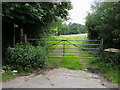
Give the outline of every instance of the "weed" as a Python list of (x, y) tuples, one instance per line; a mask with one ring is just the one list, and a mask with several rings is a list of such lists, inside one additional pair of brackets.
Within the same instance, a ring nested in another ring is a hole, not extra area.
[(16, 77), (16, 74), (11, 71), (7, 71), (3, 73), (2, 76), (2, 81), (7, 81), (5, 80), (11, 79)]
[(111, 70), (107, 71), (107, 73), (105, 74), (105, 78), (106, 77), (114, 83), (116, 83), (116, 82), (120, 84), (120, 78), (118, 72), (119, 74), (118, 70)]

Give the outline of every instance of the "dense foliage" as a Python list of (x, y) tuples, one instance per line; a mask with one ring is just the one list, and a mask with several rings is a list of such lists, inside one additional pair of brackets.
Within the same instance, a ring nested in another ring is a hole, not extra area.
[(28, 44), (26, 45), (21, 45), (17, 44), (14, 48), (9, 47), (7, 51), (7, 61), (9, 66), (14, 70), (18, 70), (20, 71), (25, 70), (29, 70), (35, 68), (42, 68), (45, 64), (45, 62), (47, 58), (47, 53), (45, 49), (39, 46), (35, 46), (37, 47)]
[[(120, 3), (116, 2), (95, 2), (92, 6), (92, 13), (89, 13), (87, 17), (86, 18), (86, 26), (88, 30), (89, 39), (103, 39), (104, 41), (104, 49), (107, 48), (115, 48), (120, 49)], [(114, 82), (120, 83), (119, 80), (120, 79), (118, 74), (119, 72), (120, 64), (119, 66), (120, 60), (120, 53), (110, 52), (104, 52), (102, 57), (101, 59), (97, 59), (94, 61), (92, 61), (96, 64), (95, 65), (100, 67), (100, 69), (103, 69), (106, 73), (103, 75), (108, 78)]]
[(3, 32), (3, 46), (8, 45), (12, 45), (13, 43), (14, 23), (18, 25), (18, 28), (15, 28), (16, 40), (17, 38), (16, 42), (18, 42), (20, 37), (19, 38), (20, 30), (22, 27), (25, 33), (27, 34), (28, 38), (33, 37), (31, 38), (40, 37), (44, 35), (44, 33), (51, 33), (51, 28), (55, 26), (56, 25), (50, 25), (60, 19), (61, 20), (67, 20), (68, 16), (68, 9), (69, 11), (72, 7), (70, 2), (3, 2), (2, 5), (2, 16)]
[(59, 28), (58, 33), (58, 35), (65, 35), (74, 34), (87, 33), (87, 30), (85, 26), (81, 24), (74, 23), (70, 23), (67, 25), (68, 24), (64, 24)]
[(91, 39), (104, 39), (104, 48), (108, 48), (111, 47), (116, 48), (120, 48), (119, 46), (120, 44), (120, 3), (116, 2), (101, 2), (103, 3), (96, 2), (92, 7), (93, 12), (88, 14), (88, 16), (86, 18), (86, 24), (88, 31), (90, 40)]
[[(104, 55), (104, 62), (107, 63), (106, 66), (108, 65), (108, 67), (117, 67), (118, 64), (119, 66), (120, 61), (120, 53), (108, 53)], [(119, 67), (119, 68), (120, 68), (120, 67)]]

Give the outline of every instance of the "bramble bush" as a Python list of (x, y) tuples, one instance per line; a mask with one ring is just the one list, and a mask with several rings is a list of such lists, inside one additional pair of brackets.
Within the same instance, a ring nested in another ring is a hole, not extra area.
[(104, 58), (105, 59), (103, 59), (106, 64), (106, 66), (113, 67), (114, 65), (114, 67), (119, 65), (120, 61), (120, 53), (114, 53), (116, 54), (111, 53), (107, 53)]
[(9, 47), (7, 50), (7, 59), (9, 66), (11, 66), (12, 69), (21, 71), (26, 70), (34, 69), (38, 68), (42, 68), (45, 64), (45, 62), (47, 59), (47, 52), (43, 47), (39, 46), (33, 46), (29, 44), (24, 44), (20, 45), (22, 44), (18, 44), (13, 48)]

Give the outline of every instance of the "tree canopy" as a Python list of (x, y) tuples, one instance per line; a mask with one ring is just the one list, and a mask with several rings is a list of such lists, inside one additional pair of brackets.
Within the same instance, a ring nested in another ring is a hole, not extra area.
[(25, 34), (26, 33), (29, 39), (31, 36), (32, 38), (37, 37), (39, 37), (43, 36), (44, 33), (50, 33), (52, 29), (55, 25), (51, 25), (52, 22), (53, 24), (59, 20), (67, 20), (68, 18), (68, 12), (71, 8), (72, 10), (72, 6), (70, 2), (3, 2), (2, 5), (2, 14), (3, 32), (3, 42), (6, 42), (8, 44), (13, 42), (13, 37), (14, 23), (18, 25), (18, 27), (15, 32), (17, 37), (18, 34), (19, 36), (20, 28), (23, 28)]
[(105, 48), (113, 47), (116, 48), (120, 48), (119, 46), (120, 44), (120, 3), (116, 2), (104, 2), (100, 3), (98, 2), (96, 3), (92, 6), (92, 8), (93, 12), (88, 14), (88, 16), (86, 18), (86, 24), (88, 31), (90, 40), (91, 39), (104, 39), (104, 44)]

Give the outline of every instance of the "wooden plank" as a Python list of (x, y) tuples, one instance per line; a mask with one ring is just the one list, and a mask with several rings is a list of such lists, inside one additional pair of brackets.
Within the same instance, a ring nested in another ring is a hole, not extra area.
[(120, 49), (110, 48), (106, 49), (105, 49), (102, 51), (109, 52), (117, 52), (115, 53), (120, 52)]
[(40, 40), (53, 41), (60, 41), (58, 40), (67, 41), (65, 40), (72, 41), (101, 41), (99, 40), (84, 40), (72, 39), (34, 39), (31, 38), (27, 40), (34, 40), (32, 41), (36, 40)]

